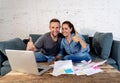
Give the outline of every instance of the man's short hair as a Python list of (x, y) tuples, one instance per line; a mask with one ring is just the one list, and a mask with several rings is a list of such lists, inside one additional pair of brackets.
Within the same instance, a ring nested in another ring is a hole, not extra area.
[(58, 19), (54, 18), (50, 20), (50, 24), (52, 22), (58, 22), (60, 25), (60, 21)]

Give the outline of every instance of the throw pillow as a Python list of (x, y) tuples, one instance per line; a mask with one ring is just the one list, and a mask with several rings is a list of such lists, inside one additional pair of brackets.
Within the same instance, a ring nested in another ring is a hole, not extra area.
[(103, 33), (97, 32), (94, 34), (92, 46), (95, 53), (101, 57), (101, 58), (106, 59), (110, 56), (111, 49), (112, 45), (113, 37), (112, 33)]

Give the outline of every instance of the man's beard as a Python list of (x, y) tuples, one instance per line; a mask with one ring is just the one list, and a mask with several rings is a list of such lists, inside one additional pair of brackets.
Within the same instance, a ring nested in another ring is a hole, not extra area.
[(58, 36), (58, 34), (54, 35), (54, 33), (51, 33), (51, 34), (54, 38)]

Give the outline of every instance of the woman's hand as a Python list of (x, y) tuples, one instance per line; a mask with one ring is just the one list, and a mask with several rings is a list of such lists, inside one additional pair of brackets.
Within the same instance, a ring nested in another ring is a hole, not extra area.
[(83, 48), (86, 48), (87, 46), (86, 42), (79, 37), (78, 32), (76, 32), (74, 37), (72, 38), (74, 42), (79, 42)]
[(74, 42), (79, 42), (80, 38), (78, 35), (78, 32), (75, 32), (75, 36), (73, 37), (72, 38)]

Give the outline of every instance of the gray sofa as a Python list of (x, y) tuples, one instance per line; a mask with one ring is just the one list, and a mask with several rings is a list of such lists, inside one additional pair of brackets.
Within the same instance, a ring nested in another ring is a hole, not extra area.
[(25, 50), (26, 48), (26, 44), (23, 42), (24, 41), (19, 38), (15, 38), (7, 41), (0, 41), (0, 65), (1, 63), (0, 70), (0, 75), (4, 75), (10, 71), (11, 70), (6, 54), (5, 49), (12, 49), (21, 50)]
[[(98, 61), (106, 59), (108, 64), (112, 65), (114, 67), (119, 70), (120, 70), (120, 41), (115, 40), (111, 39), (113, 38), (112, 33), (102, 33), (96, 32), (94, 36), (92, 37), (87, 36), (89, 35), (83, 35), (87, 43), (91, 44), (90, 45), (91, 50), (90, 53), (93, 60), (94, 61)], [(0, 70), (0, 75), (4, 75), (8, 73), (10, 70), (11, 72), (11, 66), (10, 68), (9, 62), (6, 56), (5, 49), (9, 49), (24, 50), (26, 49), (26, 45), (28, 41), (28, 39), (21, 40), (20, 38), (16, 38), (6, 41), (0, 41), (0, 65), (1, 63)], [(31, 34), (29, 35), (33, 38), (33, 42), (34, 42), (42, 35), (38, 34)]]

